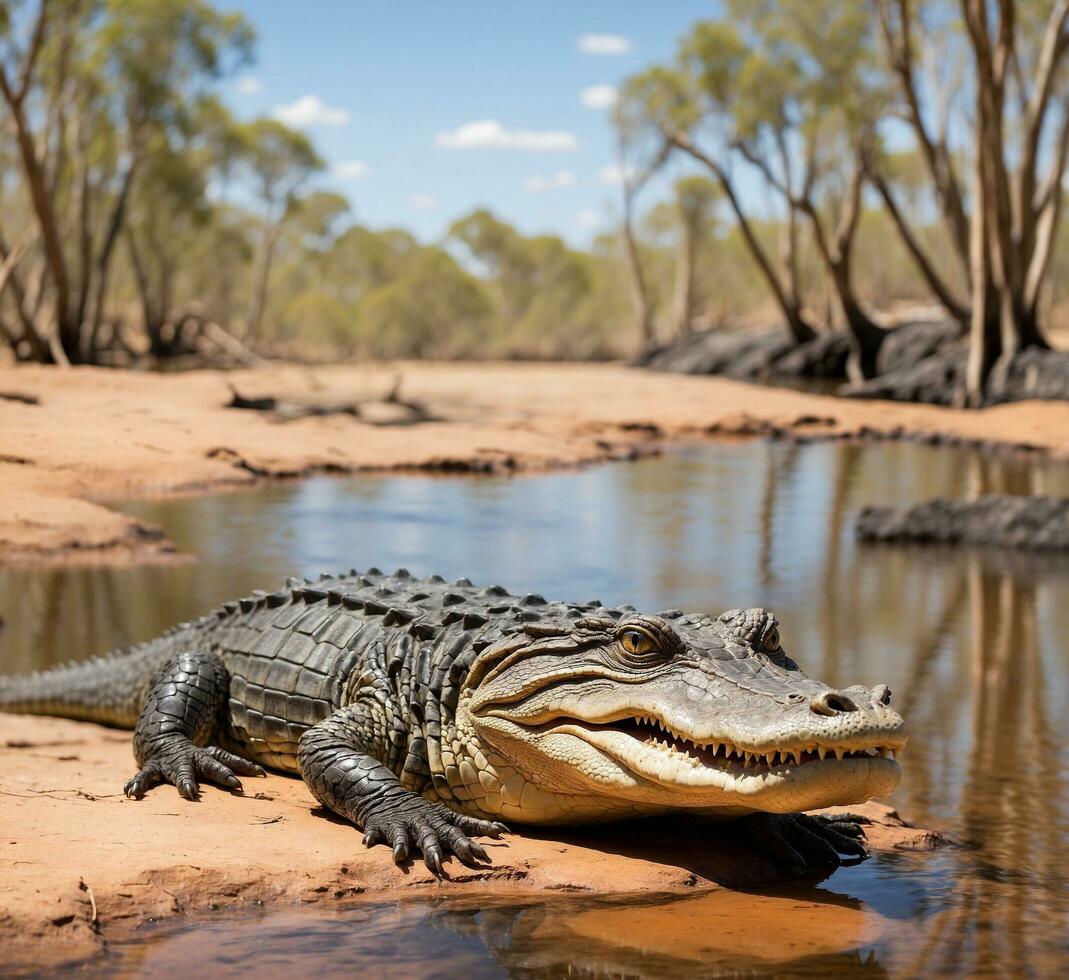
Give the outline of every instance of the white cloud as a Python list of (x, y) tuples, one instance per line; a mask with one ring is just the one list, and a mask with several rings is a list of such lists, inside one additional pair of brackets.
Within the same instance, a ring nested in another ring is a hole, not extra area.
[(635, 175), (634, 168), (630, 165), (611, 164), (602, 168), (599, 172), (598, 178), (601, 183), (612, 186), (617, 186), (623, 183), (627, 179), (632, 179)]
[(348, 124), (350, 116), (346, 110), (328, 106), (316, 95), (306, 95), (289, 104), (277, 106), (273, 113), (274, 117), (285, 124), (292, 127), (318, 126), (340, 127)]
[(585, 88), (580, 95), (580, 100), (583, 105), (589, 108), (598, 109), (611, 107), (616, 103), (618, 96), (616, 88), (610, 85), (602, 84)]
[(585, 33), (577, 39), (577, 48), (587, 54), (609, 56), (628, 54), (632, 46), (630, 39), (621, 35), (611, 34), (605, 34)]
[(578, 148), (578, 140), (574, 134), (559, 130), (509, 130), (496, 120), (479, 120), (464, 124), (451, 131), (439, 131), (435, 137), (435, 145), (448, 149), (515, 149), (527, 151), (572, 151)]
[(422, 193), (417, 193), (409, 196), (407, 202), (410, 208), (417, 210), (430, 210), (437, 206), (437, 200), (433, 195)]
[(361, 179), (367, 176), (369, 172), (368, 166), (363, 160), (351, 160), (338, 162), (333, 168), (333, 172), (335, 176), (343, 180), (352, 180)]
[(576, 220), (580, 226), (586, 229), (592, 229), (600, 225), (603, 222), (601, 216), (597, 210), (593, 208), (588, 207), (580, 210), (576, 216)]
[(578, 182), (575, 174), (567, 170), (560, 170), (550, 176), (534, 175), (527, 178), (524, 183), (527, 190), (534, 193), (539, 193), (551, 190), (568, 188), (573, 186)]
[(238, 79), (236, 83), (236, 87), (239, 93), (243, 95), (254, 95), (260, 92), (262, 88), (262, 83), (258, 78), (252, 75), (245, 75)]

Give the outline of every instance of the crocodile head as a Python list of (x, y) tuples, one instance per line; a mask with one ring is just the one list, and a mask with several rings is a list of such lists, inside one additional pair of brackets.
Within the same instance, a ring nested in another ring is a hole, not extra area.
[(587, 617), (560, 627), (539, 623), (485, 651), (469, 673), (465, 710), (478, 738), (535, 788), (528, 798), (540, 801), (519, 816), (528, 821), (566, 819), (545, 802), (549, 798), (581, 800), (589, 818), (598, 818), (599, 799), (607, 817), (623, 809), (638, 814), (678, 809), (705, 810), (728, 816), (754, 811), (788, 812), (860, 802), (892, 792), (901, 773), (894, 756), (908, 740), (903, 719), (889, 706), (890, 692), (884, 685), (837, 690), (807, 677), (781, 647), (777, 620), (763, 609), (729, 611), (716, 618), (669, 613), (662, 616)]

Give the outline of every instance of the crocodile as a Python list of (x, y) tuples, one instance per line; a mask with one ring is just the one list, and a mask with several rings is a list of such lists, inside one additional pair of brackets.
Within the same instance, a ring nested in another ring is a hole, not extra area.
[(475, 836), (501, 837), (511, 824), (573, 824), (680, 813), (745, 823), (774, 859), (799, 872), (866, 856), (860, 817), (810, 817), (800, 812), (889, 794), (899, 782), (898, 753), (908, 736), (885, 685), (837, 690), (807, 677), (781, 646), (778, 619), (765, 609), (733, 609), (716, 616), (670, 610), (648, 616), (625, 604), (611, 609), (598, 602), (551, 602), (536, 594), (514, 595), (501, 586), (478, 588), (466, 579), (416, 578), (403, 568), (389, 575), (374, 569), (288, 581), (280, 592), (259, 591), (131, 648), (27, 676), (0, 678), (0, 711), (60, 716), (132, 729), (137, 772), (123, 788), (134, 799), (167, 782), (186, 800), (197, 799), (202, 781), (241, 793), (240, 776), (263, 775), (266, 768), (301, 777), (320, 804), (362, 828), (364, 845), (388, 845), (399, 865), (419, 855), (436, 876), (452, 856), (472, 867), (491, 861)]

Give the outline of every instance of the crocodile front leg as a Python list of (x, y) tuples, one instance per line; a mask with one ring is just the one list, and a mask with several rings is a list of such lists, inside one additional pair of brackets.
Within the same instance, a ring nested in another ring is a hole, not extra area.
[(362, 701), (339, 710), (304, 733), (299, 742), (298, 765), (302, 776), (317, 799), (325, 806), (349, 820), (365, 831), (363, 841), (366, 847), (384, 843), (392, 847), (395, 863), (404, 863), (413, 849), (421, 853), (428, 869), (438, 877), (444, 876), (443, 861), (452, 853), (469, 868), (491, 860), (485, 850), (466, 835), (500, 836), (506, 829), (502, 824), (458, 814), (441, 804), (430, 802), (403, 787), (394, 773), (372, 754), (376, 745), (386, 745), (386, 722), (380, 704)]
[(237, 775), (264, 775), (264, 770), (258, 765), (208, 743), (217, 729), (229, 691), (229, 674), (217, 655), (188, 652), (180, 654), (164, 663), (154, 676), (134, 732), (133, 742), (135, 757), (141, 770), (123, 787), (127, 796), (140, 798), (147, 789), (164, 782), (172, 783), (184, 799), (195, 800), (199, 794), (198, 778), (240, 792), (242, 787)]

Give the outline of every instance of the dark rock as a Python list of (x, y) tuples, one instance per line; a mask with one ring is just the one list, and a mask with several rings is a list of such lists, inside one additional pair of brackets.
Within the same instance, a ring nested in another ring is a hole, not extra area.
[(871, 398), (945, 405), (955, 404), (964, 388), (965, 369), (967, 353), (964, 349), (955, 348), (948, 351), (942, 351), (916, 364), (904, 367), (863, 382), (852, 383), (842, 387), (839, 392), (842, 396), (857, 398)]
[(1017, 355), (1005, 370), (1001, 370), (998, 364), (992, 373), (986, 403), (995, 404), (1030, 399), (1055, 400), (1069, 400), (1069, 352), (1028, 348)]
[(765, 378), (778, 373), (778, 364), (781, 359), (795, 350), (798, 346), (788, 334), (778, 332), (760, 336), (761, 342), (742, 352), (720, 372), (726, 376), (742, 380)]
[(902, 324), (889, 331), (880, 348), (876, 362), (877, 374), (882, 375), (913, 367), (944, 349), (961, 341), (962, 335), (960, 325), (954, 321), (915, 321)]
[(844, 332), (834, 332), (819, 335), (812, 340), (796, 346), (785, 355), (777, 360), (774, 367), (774, 374), (779, 377), (802, 377), (811, 378), (842, 379), (846, 378), (846, 367), (851, 347), (849, 338)]
[(1069, 550), (1069, 499), (1044, 496), (987, 495), (971, 502), (938, 498), (903, 510), (889, 507), (867, 507), (859, 514), (855, 533), (861, 541), (990, 546), (1005, 548), (1040, 550)]
[(750, 379), (774, 376), (798, 377), (845, 378), (845, 367), (850, 345), (847, 336), (841, 333), (823, 334), (801, 345), (797, 344), (784, 328), (760, 332), (713, 329), (685, 335), (665, 345), (649, 349), (632, 363), (655, 370), (692, 374), (721, 374), (740, 379)]
[(668, 344), (649, 351), (638, 359), (637, 364), (656, 370), (690, 374), (722, 374), (743, 357), (755, 351), (777, 345), (782, 341), (784, 334), (779, 331), (764, 333), (712, 329), (684, 335)]
[[(844, 386), (839, 393), (848, 397), (877, 398), (945, 405), (960, 403), (964, 391), (967, 356), (967, 349), (963, 343), (947, 344), (935, 354), (911, 366), (906, 366), (862, 383)], [(984, 404), (988, 405), (1032, 399), (1069, 400), (1069, 352), (1027, 348), (1008, 363), (997, 363), (990, 376)]]

